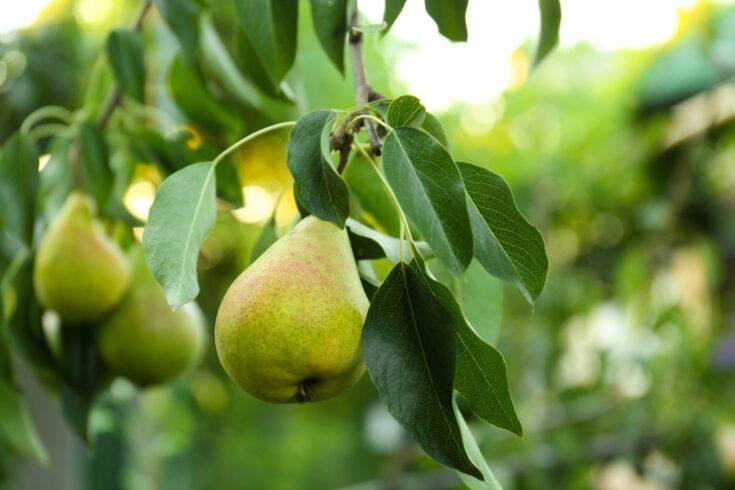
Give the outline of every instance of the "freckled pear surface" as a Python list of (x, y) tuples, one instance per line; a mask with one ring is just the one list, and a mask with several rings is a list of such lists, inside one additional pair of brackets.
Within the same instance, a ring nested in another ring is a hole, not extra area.
[(230, 377), (250, 393), (262, 400), (279, 403), (316, 401), (332, 397), (354, 384), (364, 372), (360, 338), (369, 303), (361, 285), (346, 230), (310, 215), (274, 244), (234, 281), (225, 295), (218, 313), (215, 329), (215, 344), (220, 361)]
[(130, 289), (121, 302), (104, 321), (97, 339), (101, 358), (112, 371), (142, 386), (164, 383), (182, 374), (193, 367), (201, 360), (206, 343), (205, 320), (197, 304), (192, 302), (175, 311), (168, 305), (164, 291), (156, 281), (146, 263), (142, 247), (136, 246), (129, 251), (133, 275)]
[(105, 235), (95, 217), (94, 204), (87, 196), (74, 191), (69, 195), (54, 221), (50, 224), (39, 245), (34, 268), (34, 287), (41, 303), (46, 307), (57, 311), (66, 324), (78, 324), (97, 320), (120, 300), (128, 287), (130, 276), (129, 268), (124, 254), (114, 241)]

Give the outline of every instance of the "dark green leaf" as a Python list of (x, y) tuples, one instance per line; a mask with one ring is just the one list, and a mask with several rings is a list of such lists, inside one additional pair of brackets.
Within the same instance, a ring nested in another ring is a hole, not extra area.
[(557, 45), (559, 38), (559, 32), (561, 21), (561, 6), (559, 0), (538, 0), (539, 4), (541, 23), (539, 39), (533, 64), (534, 67), (538, 65), (553, 48)]
[(344, 56), (345, 44), (348, 26), (347, 21), (347, 0), (310, 0), (312, 13), (312, 17), (316, 34), (323, 49), (340, 72), (344, 72)]
[(215, 173), (211, 162), (190, 165), (170, 176), (159, 187), (144, 230), (143, 241), (146, 259), (154, 275), (165, 291), (170, 306), (177, 308), (195, 299), (199, 291), (197, 276), (197, 261), (201, 244), (215, 222)]
[(199, 47), (199, 15), (200, 9), (198, 3), (194, 0), (154, 0), (156, 6), (162, 16), (181, 45), (183, 56), (192, 61), (196, 58), (196, 54)]
[(449, 148), (448, 138), (440, 121), (432, 114), (427, 112), (425, 115), (421, 129), (423, 130), (433, 137), (446, 148)]
[(47, 453), (34, 427), (30, 414), (22, 395), (14, 385), (7, 379), (0, 377), (0, 434), (11, 446), (15, 450), (24, 455), (34, 456), (37, 460), (45, 463), (47, 459)]
[[(353, 252), (356, 256), (357, 260), (370, 259), (375, 259), (386, 257), (391, 263), (395, 264), (400, 261), (400, 240), (377, 231), (351, 218), (347, 218), (346, 224), (348, 228), (350, 240), (353, 248)], [(432, 252), (426, 243), (420, 241), (415, 243), (416, 248), (420, 251), (423, 257), (428, 259), (432, 256)], [(409, 245), (404, 242), (404, 253), (408, 256), (410, 253)]]
[(259, 88), (242, 74), (219, 35), (209, 15), (203, 15), (202, 20), (202, 49), (204, 56), (204, 61), (216, 79), (227, 92), (244, 105), (255, 109), (277, 120), (292, 118), (290, 108), (280, 101), (274, 100), (262, 94)]
[(244, 195), (239, 180), (236, 167), (233, 165), (218, 165), (215, 169), (216, 185), (217, 195), (224, 200), (236, 207), (240, 207), (244, 206)]
[(253, 246), (250, 257), (250, 263), (253, 263), (259, 257), (274, 243), (278, 240), (277, 226), (274, 214), (263, 227), (258, 238)]
[(459, 305), (448, 288), (428, 276), (423, 267), (414, 261), (411, 265), (412, 268), (430, 290), (436, 299), (450, 314), (457, 334), (456, 356), (456, 372), (454, 386), (468, 401), (473, 411), (480, 417), (490, 423), (520, 435), (522, 434), (522, 428), (515, 412), (508, 387), (505, 361), (500, 353), (493, 347), (483, 342), (468, 323)]
[(487, 272), (477, 260), (473, 260), (467, 270), (459, 285), (458, 297), (464, 312), (469, 322), (486, 342), (493, 345), (498, 337), (502, 316), (502, 306), (503, 290), (501, 282)]
[(38, 159), (35, 147), (27, 137), (19, 133), (15, 133), (7, 139), (2, 149), (2, 155), (0, 159), (0, 220), (7, 231), (28, 245), (33, 242), (33, 234), (38, 183)]
[(398, 216), (390, 196), (376, 173), (373, 163), (365, 159), (360, 153), (353, 153), (343, 173), (343, 177), (349, 187), (351, 195), (356, 196), (363, 210), (363, 214), (368, 216), (368, 222), (379, 226), (389, 234), (395, 236), (399, 234), (400, 228)]
[(145, 69), (142, 43), (137, 33), (130, 30), (115, 30), (110, 33), (107, 42), (107, 55), (117, 81), (125, 94), (140, 102), (144, 102), (145, 94)]
[(322, 149), (322, 136), (326, 127), (334, 122), (335, 114), (330, 111), (319, 110), (312, 112), (301, 118), (291, 131), (287, 149), (287, 165), (294, 178), (296, 198), (309, 213), (343, 227), (349, 212), (349, 194), (347, 186), (326, 158)]
[(385, 6), (383, 19), (387, 26), (385, 32), (387, 32), (392, 26), (400, 14), (407, 0), (385, 0)]
[(464, 271), (472, 258), (472, 231), (468, 215), (464, 188), (458, 168), (445, 148), (425, 132), (412, 128), (396, 128), (385, 140), (383, 152), (383, 163), (385, 175), (405, 213), (416, 225), (434, 252), (452, 272), (458, 275)]
[(548, 265), (543, 239), (538, 230), (526, 221), (516, 206), (510, 188), (500, 176), (486, 169), (466, 163), (458, 163), (469, 198), (467, 202), (475, 238), (475, 256), (488, 272), (514, 285), (522, 292), (529, 302), (533, 302), (541, 292), (545, 284)]
[(238, 116), (226, 106), (218, 101), (209, 91), (206, 86), (203, 78), (196, 68), (187, 65), (179, 55), (173, 60), (168, 74), (169, 86), (172, 96), (177, 105), (189, 118), (214, 130), (240, 127), (241, 123)]
[(235, 0), (236, 7), (243, 30), (250, 40), (275, 86), (277, 86), (292, 66), (295, 58), (297, 37), (298, 0)]
[(482, 475), (470, 460), (464, 448), (462, 436), (453, 408), (453, 383), (454, 379), (456, 338), (453, 319), (413, 270), (403, 263), (396, 265), (373, 297), (364, 327), (362, 340), (366, 364), (381, 398), (390, 412), (429, 455), (441, 463), (482, 479)]
[(64, 138), (57, 138), (50, 144), (50, 154), (49, 161), (41, 172), (39, 178), (39, 185), (38, 190), (39, 204), (42, 209), (47, 220), (51, 219), (55, 216), (73, 187), (74, 183), (73, 173), (69, 156), (70, 146), (70, 141)]
[(421, 103), (417, 97), (407, 95), (396, 98), (392, 101), (387, 109), (386, 118), (387, 124), (395, 128), (400, 127), (412, 127), (417, 128), (422, 126), (426, 113), (425, 107)]
[(468, 0), (454, 0), (450, 1), (444, 0), (425, 0), (425, 7), (427, 12), (434, 20), (441, 34), (445, 37), (453, 41), (467, 41), (467, 30), (465, 17), (468, 3)]
[(110, 167), (108, 147), (103, 133), (96, 124), (87, 121), (81, 124), (79, 130), (79, 162), (82, 181), (85, 191), (95, 199), (100, 212), (104, 213), (107, 209), (111, 194), (114, 178)]

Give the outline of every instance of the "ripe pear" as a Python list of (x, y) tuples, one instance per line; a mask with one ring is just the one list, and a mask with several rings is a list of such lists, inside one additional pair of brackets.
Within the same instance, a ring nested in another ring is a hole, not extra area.
[(95, 206), (92, 200), (82, 193), (72, 191), (40, 241), (34, 266), (34, 287), (38, 298), (45, 307), (55, 310), (66, 324), (79, 324), (96, 321), (120, 300), (128, 287), (130, 276), (129, 266), (124, 254), (114, 241), (105, 235), (95, 215)]
[(132, 268), (132, 278), (130, 290), (120, 303), (103, 322), (98, 335), (98, 346), (101, 359), (114, 373), (125, 377), (141, 386), (164, 383), (182, 374), (195, 366), (201, 359), (206, 345), (205, 320), (197, 304), (192, 301), (174, 312), (167, 302), (165, 293), (152, 274), (146, 262), (142, 247), (134, 245), (128, 253)]
[(253, 395), (265, 401), (280, 403), (318, 401), (335, 396), (354, 384), (365, 373), (361, 345), (361, 334), (369, 303), (362, 289), (346, 230), (310, 215), (275, 243), (236, 279), (225, 294), (217, 315), (215, 327), (215, 346), (222, 365), (231, 378)]

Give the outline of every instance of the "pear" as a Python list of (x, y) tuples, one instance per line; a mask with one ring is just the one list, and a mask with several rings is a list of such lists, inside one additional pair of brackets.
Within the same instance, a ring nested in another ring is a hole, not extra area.
[(115, 242), (105, 235), (95, 215), (95, 205), (90, 198), (80, 192), (72, 192), (40, 241), (34, 266), (34, 288), (39, 301), (47, 308), (55, 310), (66, 324), (77, 324), (93, 322), (101, 317), (120, 300), (128, 287), (130, 274), (125, 255)]
[(337, 395), (357, 382), (365, 371), (360, 340), (369, 302), (362, 288), (346, 231), (331, 223), (309, 216), (276, 242), (234, 281), (224, 296), (217, 315), (215, 327), (215, 346), (222, 365), (231, 378), (251, 394), (265, 401), (280, 403), (318, 401)]
[(97, 338), (100, 357), (108, 368), (116, 374), (124, 377), (143, 387), (166, 382), (186, 372), (200, 362), (204, 352), (206, 343), (205, 320), (197, 304), (192, 301), (174, 312), (168, 304), (165, 293), (152, 274), (146, 262), (142, 247), (134, 246), (128, 252), (132, 268), (132, 278), (130, 290), (121, 302), (103, 322)]

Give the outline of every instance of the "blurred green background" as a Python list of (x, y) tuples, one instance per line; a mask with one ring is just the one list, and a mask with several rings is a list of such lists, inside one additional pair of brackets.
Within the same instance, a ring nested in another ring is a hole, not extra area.
[[(510, 386), (526, 434), (522, 440), (477, 420), (470, 424), (490, 465), (506, 489), (735, 489), (735, 123), (735, 9), (726, 3), (698, 1), (676, 10), (675, 29), (645, 46), (602, 46), (583, 41), (566, 43), (529, 75), (530, 38), (509, 50), (502, 92), (488, 86), (483, 100), (464, 100), (462, 78), (472, 76), (483, 48), (474, 44), (464, 59), (452, 59), (451, 75), (440, 75), (453, 52), (441, 44), (430, 67), (414, 42), (395, 36), (366, 35), (367, 62), (372, 86), (390, 97), (413, 91), (444, 122), (455, 158), (489, 166), (507, 179), (523, 212), (545, 237), (550, 263), (548, 285), (533, 310), (513, 289), (505, 290), (502, 326), (497, 344), (507, 360)], [(330, 401), (306, 406), (265, 405), (241, 391), (226, 377), (211, 346), (203, 366), (169, 386), (141, 391), (119, 379), (96, 407), (91, 420), (98, 437), (92, 450), (83, 448), (63, 425), (58, 407), (24, 370), (20, 378), (51, 459), (47, 466), (19, 458), (0, 444), (0, 487), (19, 489), (61, 488), (118, 489), (461, 489), (457, 475), (429, 460), (388, 415), (367, 376), (354, 389)], [(138, 2), (56, 0), (34, 23), (17, 31), (0, 32), (0, 142), (35, 108), (52, 103), (72, 109), (99, 106), (111, 79), (101, 47), (111, 27), (128, 24)], [(169, 70), (178, 49), (175, 38), (155, 14), (144, 28), (149, 99), (158, 112), (147, 109), (155, 131), (171, 139), (183, 131), (189, 149), (220, 147), (274, 120), (278, 111), (294, 116), (315, 108), (354, 106), (351, 79), (340, 76), (320, 50), (310, 29), (300, 28), (297, 64), (287, 78), (296, 104), (271, 111), (253, 110), (217, 76), (215, 52), (202, 48), (202, 86), (216, 109), (215, 115), (185, 109), (187, 96), (199, 96), (186, 74)], [(211, 324), (226, 287), (247, 264), (251, 249), (278, 196), (290, 186), (285, 164), (285, 135), (262, 138), (242, 151), (235, 162), (249, 205), (234, 212), (225, 209), (204, 246), (200, 265), (201, 303)], [(143, 219), (161, 176), (152, 163), (158, 157), (122, 145), (112, 157), (139, 164), (125, 203)], [(238, 64), (248, 60), (232, 21), (231, 2), (212, 0), (213, 21)], [(658, 16), (673, 12), (664, 1), (641, 7), (653, 32)], [(278, 220), (285, 225), (294, 210), (288, 196), (279, 203)], [(128, 138), (151, 138), (119, 116)], [(561, 2), (569, 19), (583, 2)], [(423, 83), (433, 69), (442, 85)], [(424, 62), (412, 83), (411, 63)], [(308, 9), (303, 8), (300, 24), (308, 26)], [(425, 42), (430, 45), (439, 35), (429, 32)], [(0, 6), (0, 17), (17, 6)], [(625, 23), (614, 28), (624, 38)]]

